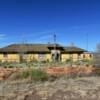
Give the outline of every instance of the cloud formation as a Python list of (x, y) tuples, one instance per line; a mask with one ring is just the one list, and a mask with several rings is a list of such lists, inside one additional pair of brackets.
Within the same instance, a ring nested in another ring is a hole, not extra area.
[(6, 37), (6, 35), (1, 33), (0, 34), (0, 40), (4, 40)]

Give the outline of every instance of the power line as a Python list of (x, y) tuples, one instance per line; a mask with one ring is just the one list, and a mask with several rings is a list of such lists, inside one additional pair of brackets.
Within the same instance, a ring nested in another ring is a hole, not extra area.
[(88, 51), (88, 44), (89, 40), (88, 37), (88, 33), (86, 33), (86, 48)]
[(54, 32), (54, 44), (56, 44), (56, 34)]
[(27, 42), (26, 36), (25, 33), (22, 33), (21, 39), (21, 43), (24, 44), (28, 43)]
[(56, 36), (55, 32), (53, 36), (54, 38), (54, 50), (56, 50)]

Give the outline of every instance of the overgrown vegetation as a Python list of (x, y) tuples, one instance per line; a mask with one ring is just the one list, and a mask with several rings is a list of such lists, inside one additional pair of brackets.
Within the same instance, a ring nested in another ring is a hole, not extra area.
[(28, 67), (26, 68), (35, 67), (53, 67), (51, 66), (55, 67), (58, 66), (56, 67), (65, 66), (70, 66), (77, 65), (75, 66), (83, 65), (87, 66), (95, 64), (92, 62), (97, 62), (93, 59), (94, 60), (86, 60), (86, 59), (74, 61), (71, 59), (66, 59), (66, 61), (64, 62), (42, 62), (38, 61), (34, 62), (30, 61), (32, 62), (20, 62), (22, 63), (14, 62), (0, 62), (0, 67), (8, 68), (12, 68), (16, 67), (19, 68), (23, 68)]
[(43, 71), (34, 69), (33, 70), (29, 70), (23, 71), (20, 75), (21, 78), (26, 78), (24, 79), (29, 78), (30, 78), (34, 80), (40, 81), (44, 81), (48, 80), (49, 77), (48, 74)]
[(85, 59), (74, 61), (71, 59), (67, 59), (66, 62), (66, 64), (70, 64), (72, 66), (73, 65), (77, 65), (77, 66), (81, 65), (85, 66), (84, 65), (88, 67), (88, 66), (93, 65), (93, 59), (90, 60), (86, 59)]

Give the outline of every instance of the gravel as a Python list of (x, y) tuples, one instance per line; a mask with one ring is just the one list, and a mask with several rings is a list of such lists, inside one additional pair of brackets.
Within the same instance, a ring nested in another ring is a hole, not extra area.
[(29, 79), (25, 80), (21, 80), (11, 81), (12, 80), (2, 81), (0, 83), (0, 100), (100, 100), (100, 77), (94, 76), (96, 77), (91, 76), (93, 77), (78, 77), (73, 79), (73, 78), (62, 77), (51, 82), (52, 81), (40, 82), (36, 82)]

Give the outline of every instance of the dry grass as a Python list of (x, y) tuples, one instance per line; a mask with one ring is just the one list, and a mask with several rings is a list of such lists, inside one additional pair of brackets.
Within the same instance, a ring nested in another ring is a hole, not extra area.
[[(75, 74), (70, 74), (60, 75), (56, 77), (53, 76), (53, 81), (51, 81), (52, 79), (47, 80), (43, 82), (44, 81), (36, 81), (31, 78), (20, 78), (19, 75), (22, 72), (20, 71), (15, 72), (6, 80), (4, 80), (0, 82), (0, 100), (44, 100), (41, 98), (44, 98), (46, 100), (100, 100), (100, 95), (99, 97), (100, 91), (100, 76), (96, 76), (92, 75), (88, 76), (81, 73)], [(26, 71), (34, 70), (32, 69), (23, 69)], [(34, 74), (41, 76), (40, 72), (39, 74)], [(32, 74), (33, 76), (35, 75), (33, 74)], [(26, 77), (26, 74), (25, 75)]]

